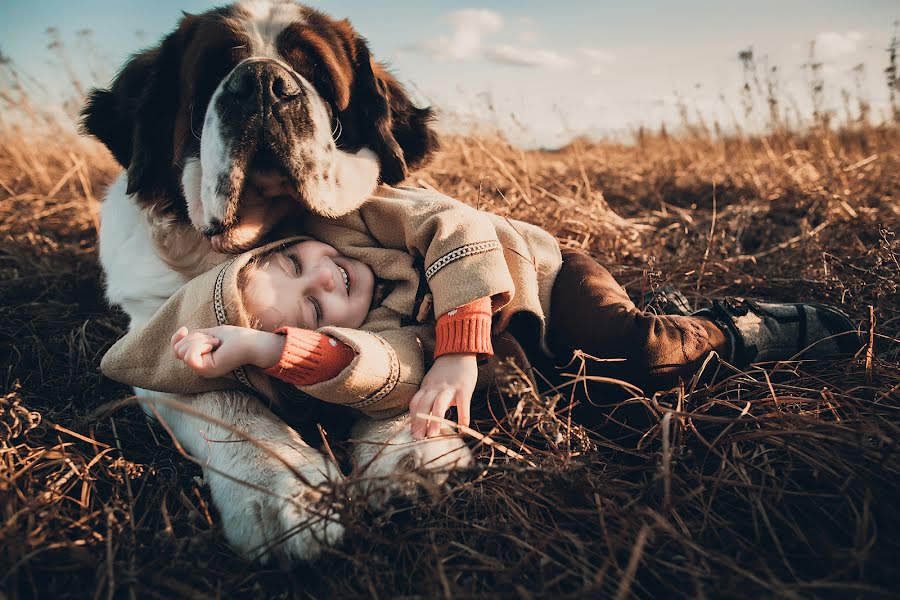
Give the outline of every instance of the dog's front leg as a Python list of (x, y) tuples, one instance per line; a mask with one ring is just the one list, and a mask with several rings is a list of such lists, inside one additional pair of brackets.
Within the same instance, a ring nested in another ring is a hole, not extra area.
[(315, 557), (323, 546), (337, 542), (344, 531), (333, 508), (331, 484), (340, 476), (337, 468), (321, 453), (307, 445), (299, 435), (251, 396), (238, 392), (213, 392), (189, 396), (162, 394), (137, 389), (143, 408), (166, 428), (185, 452), (202, 467), (226, 537), (233, 547), (249, 558), (266, 562), (273, 558), (284, 564)]

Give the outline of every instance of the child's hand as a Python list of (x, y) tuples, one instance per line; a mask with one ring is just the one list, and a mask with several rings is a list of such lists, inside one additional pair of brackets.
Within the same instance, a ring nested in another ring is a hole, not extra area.
[(172, 337), (172, 348), (177, 358), (183, 361), (199, 375), (210, 378), (222, 376), (244, 365), (255, 365), (265, 369), (278, 363), (284, 344), (283, 336), (247, 328), (230, 326), (220, 326), (211, 328), (195, 330), (191, 332), (185, 327), (181, 327)]
[(424, 416), (429, 415), (443, 419), (450, 406), (457, 406), (459, 424), (465, 426), (469, 425), (471, 400), (478, 376), (476, 355), (468, 353), (442, 355), (436, 359), (423, 380), (420, 389), (411, 400), (410, 406), (412, 434), (416, 440), (441, 434), (441, 422), (427, 420)]

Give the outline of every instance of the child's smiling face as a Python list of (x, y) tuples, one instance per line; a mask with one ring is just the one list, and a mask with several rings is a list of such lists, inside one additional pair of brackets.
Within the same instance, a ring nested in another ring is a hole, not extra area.
[(324, 243), (310, 240), (291, 245), (270, 255), (251, 268), (243, 294), (246, 309), (259, 320), (260, 329), (271, 331), (283, 326), (316, 329), (328, 325), (351, 328), (361, 326), (369, 312), (374, 290), (374, 275), (370, 267), (359, 261), (342, 255), (334, 248)]

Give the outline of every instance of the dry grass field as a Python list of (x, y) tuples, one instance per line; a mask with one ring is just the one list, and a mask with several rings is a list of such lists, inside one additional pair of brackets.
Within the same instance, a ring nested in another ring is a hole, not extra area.
[(852, 315), (868, 343), (857, 356), (838, 361), (799, 361), (762, 365), (738, 374), (723, 367), (712, 385), (693, 385), (610, 408), (611, 422), (590, 431), (570, 422), (567, 406), (588, 400), (589, 389), (575, 364), (571, 384), (535, 391), (515, 372), (504, 373), (489, 406), (507, 406), (508, 414), (484, 410), (477, 429), (495, 444), (471, 439), (480, 463), (439, 489), (423, 487), (418, 494), (375, 509), (356, 496), (344, 504), (345, 541), (315, 562), (288, 572), (247, 563), (228, 549), (197, 466), (181, 455), (163, 431), (152, 428), (128, 398), (130, 391), (98, 374), (99, 358), (127, 327), (123, 313), (106, 305), (97, 254), (98, 209), (103, 190), (119, 169), (105, 150), (37, 108), (9, 85), (0, 97), (0, 540), (0, 598), (129, 597), (471, 597), (866, 597), (893, 596), (900, 587), (900, 517), (896, 508), (900, 492), (900, 131), (897, 120), (830, 123), (823, 115), (800, 127), (774, 124), (766, 135), (725, 134), (714, 124), (695, 122), (677, 134), (641, 129), (630, 144), (581, 140), (555, 151), (524, 151), (488, 134), (448, 137), (437, 160), (410, 179), (482, 208), (542, 225), (568, 245), (588, 250), (636, 293), (672, 283), (700, 307), (713, 296), (744, 295), (775, 300), (830, 301)]

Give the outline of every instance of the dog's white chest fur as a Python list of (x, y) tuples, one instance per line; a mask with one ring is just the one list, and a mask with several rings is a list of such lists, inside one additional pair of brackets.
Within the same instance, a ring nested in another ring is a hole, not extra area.
[(123, 172), (109, 188), (103, 204), (99, 250), (101, 265), (106, 274), (107, 297), (111, 304), (118, 305), (131, 317), (131, 329), (142, 326), (174, 292), (191, 278), (228, 258), (213, 252), (208, 242), (187, 224), (178, 223), (169, 218), (155, 215), (152, 210), (140, 208), (134, 198), (125, 193), (126, 177)]

